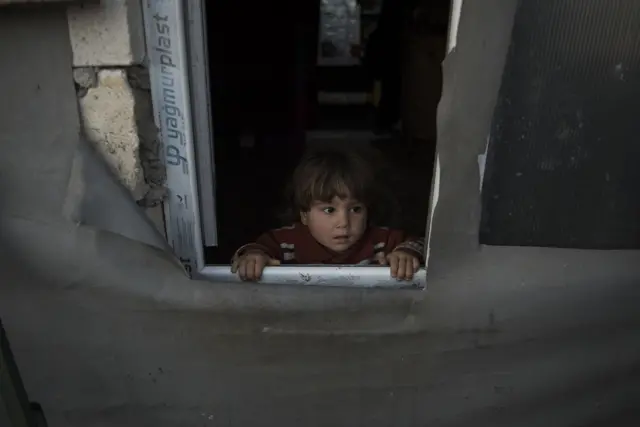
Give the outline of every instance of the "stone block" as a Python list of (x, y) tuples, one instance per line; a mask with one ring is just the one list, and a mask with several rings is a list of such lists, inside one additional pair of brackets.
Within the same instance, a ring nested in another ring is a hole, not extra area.
[(97, 86), (88, 88), (86, 94), (79, 99), (80, 108), (85, 134), (103, 156), (120, 181), (130, 190), (135, 200), (141, 200), (149, 189), (145, 181), (140, 155), (141, 139), (138, 123), (143, 119), (153, 120), (153, 116), (139, 119), (136, 115), (141, 108), (136, 103), (144, 103), (146, 93), (134, 93), (134, 89), (129, 84), (125, 70), (104, 69), (98, 72)]
[(68, 16), (69, 30), (73, 53), (73, 62), (75, 67), (98, 66), (124, 66), (142, 63), (145, 56), (144, 27), (140, 0), (104, 0), (94, 3), (84, 3), (68, 7)]

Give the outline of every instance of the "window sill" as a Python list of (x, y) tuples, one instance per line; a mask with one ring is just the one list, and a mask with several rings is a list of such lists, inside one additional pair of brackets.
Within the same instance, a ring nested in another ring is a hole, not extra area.
[[(409, 289), (422, 290), (426, 289), (426, 271), (422, 268), (416, 273), (412, 281), (403, 281), (391, 278), (389, 267), (379, 266), (325, 265), (320, 266), (308, 265), (293, 265), (289, 266), (266, 267), (259, 283), (273, 285), (292, 285), (361, 288), (379, 288), (405, 290)], [(242, 282), (236, 274), (231, 273), (230, 265), (209, 265), (200, 270), (197, 276), (202, 279), (217, 282)]]

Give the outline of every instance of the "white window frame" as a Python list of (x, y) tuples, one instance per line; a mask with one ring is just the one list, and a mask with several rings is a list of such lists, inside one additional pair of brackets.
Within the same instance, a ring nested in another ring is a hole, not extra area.
[[(229, 265), (205, 265), (204, 246), (214, 246), (217, 242), (213, 146), (213, 134), (206, 39), (205, 0), (143, 0), (143, 6), (147, 54), (155, 122), (158, 128), (167, 175), (166, 184), (168, 195), (164, 205), (167, 240), (191, 278), (222, 282), (239, 282), (239, 277), (231, 272)], [(389, 266), (316, 265), (292, 265), (286, 266), (265, 267), (260, 283), (271, 284), (360, 288), (413, 289), (426, 290), (426, 267), (419, 270), (410, 282), (391, 278)]]

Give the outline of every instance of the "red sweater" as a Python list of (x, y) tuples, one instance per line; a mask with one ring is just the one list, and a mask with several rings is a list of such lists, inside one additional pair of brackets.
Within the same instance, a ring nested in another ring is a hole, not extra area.
[(297, 223), (291, 226), (269, 231), (260, 236), (255, 243), (245, 245), (236, 252), (234, 258), (250, 250), (258, 249), (284, 264), (366, 264), (373, 263), (376, 255), (382, 253), (386, 255), (395, 250), (407, 251), (416, 256), (422, 261), (424, 256), (424, 239), (407, 237), (402, 231), (379, 227), (370, 227), (358, 242), (347, 251), (342, 253), (336, 253), (318, 243), (305, 225)]

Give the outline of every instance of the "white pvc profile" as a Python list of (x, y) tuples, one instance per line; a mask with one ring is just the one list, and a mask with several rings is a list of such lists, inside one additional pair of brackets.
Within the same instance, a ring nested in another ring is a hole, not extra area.
[(200, 219), (200, 210), (193, 134), (189, 85), (189, 73), (185, 35), (185, 19), (182, 1), (168, 0), (144, 0), (143, 11), (154, 116), (155, 122), (159, 130), (162, 149), (162, 158), (166, 168), (168, 197), (164, 204), (167, 236), (169, 243), (189, 274), (195, 273), (204, 267), (204, 252)]
[(186, 28), (187, 39), (186, 43), (190, 73), (189, 82), (191, 87), (192, 113), (197, 172), (199, 190), (198, 194), (200, 204), (203, 239), (205, 246), (217, 246), (217, 230), (215, 196), (215, 172), (214, 139), (211, 99), (206, 24), (206, 0), (189, 0), (184, 2), (185, 14), (188, 24)]
[[(426, 270), (420, 269), (411, 281), (398, 280), (391, 277), (389, 267), (383, 266), (324, 265), (291, 265), (289, 266), (266, 267), (263, 272), (262, 279), (257, 283), (315, 286), (362, 288), (406, 289), (421, 290), (426, 289)], [(199, 272), (199, 276), (217, 282), (241, 282), (237, 274), (231, 273), (230, 266), (207, 266)]]

